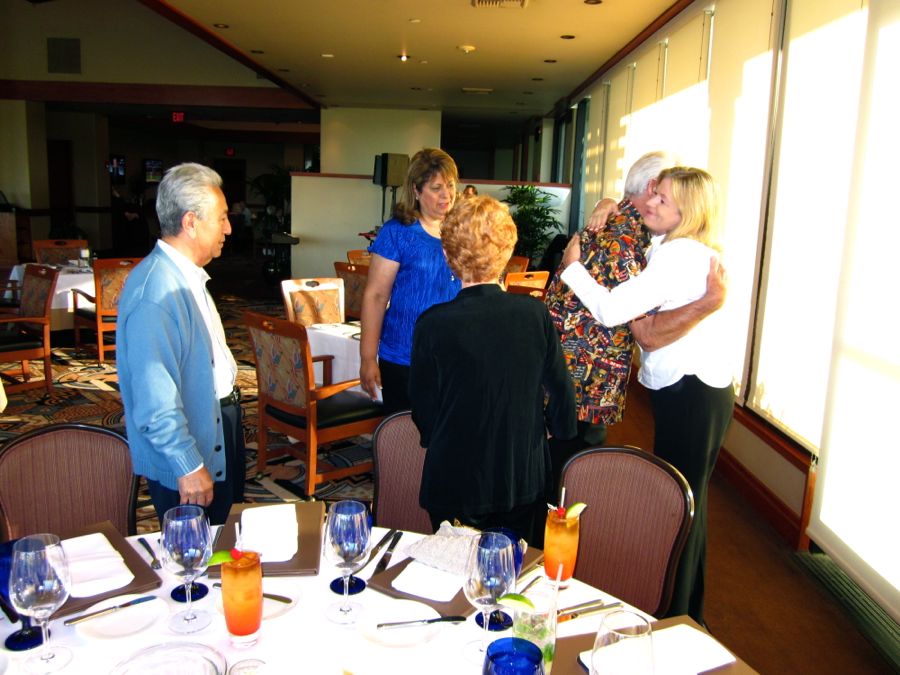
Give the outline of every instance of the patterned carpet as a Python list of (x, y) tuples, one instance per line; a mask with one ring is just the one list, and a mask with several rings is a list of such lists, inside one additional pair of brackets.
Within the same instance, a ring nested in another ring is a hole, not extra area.
[[(100, 366), (91, 351), (77, 352), (72, 346), (53, 349), (54, 392), (48, 396), (42, 388), (10, 395), (7, 410), (0, 415), (0, 445), (26, 432), (54, 423), (75, 422), (107, 427), (125, 435), (123, 414), (114, 359)], [(237, 384), (242, 389), (245, 439), (248, 452), (246, 500), (251, 502), (290, 501), (304, 498), (302, 487), (306, 469), (304, 462), (289, 456), (271, 462), (263, 474), (256, 474), (257, 406), (257, 386), (254, 365), (247, 334), (240, 322), (242, 312), (248, 310), (281, 317), (283, 310), (281, 304), (268, 301), (250, 302), (232, 295), (217, 297), (217, 305), (223, 320), (228, 342), (238, 364)], [(371, 473), (321, 484), (315, 494), (316, 499), (331, 501), (350, 498), (371, 502), (373, 489)], [(339, 442), (320, 450), (319, 463), (323, 466), (347, 466), (372, 459), (369, 438), (361, 437), (352, 442)], [(138, 526), (142, 532), (157, 529), (155, 512), (142, 489), (139, 499)], [(270, 447), (286, 446), (290, 443), (284, 436), (270, 433)], [(31, 366), (35, 379), (43, 379), (42, 367), (32, 361)]]

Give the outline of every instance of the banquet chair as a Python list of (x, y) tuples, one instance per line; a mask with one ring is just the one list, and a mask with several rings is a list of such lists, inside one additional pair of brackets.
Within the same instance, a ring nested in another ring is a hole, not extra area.
[(305, 326), (321, 323), (344, 323), (344, 281), (339, 278), (308, 278), (306, 279), (289, 279), (281, 282), (282, 296), (287, 320)]
[(88, 248), (88, 241), (81, 239), (61, 239), (59, 240), (36, 240), (32, 242), (35, 260), (38, 264), (59, 265), (67, 265), (69, 260), (80, 260), (82, 250)]
[(369, 265), (371, 261), (371, 254), (368, 250), (362, 249), (357, 249), (353, 250), (348, 250), (347, 255), (348, 263), (355, 265)]
[(509, 272), (506, 274), (505, 281), (507, 288), (511, 286), (519, 286), (542, 289), (546, 287), (549, 276), (549, 272), (545, 271), (526, 271), (522, 272)]
[(525, 256), (512, 256), (507, 264), (503, 274), (504, 278), (508, 274), (514, 272), (526, 272), (531, 260)]
[[(258, 430), (257, 471), (264, 472), (268, 460), (288, 453), (306, 462), (305, 492), (311, 498), (319, 483), (369, 472), (374, 468), (372, 461), (319, 471), (317, 454), (319, 445), (374, 432), (383, 417), (382, 405), (361, 392), (347, 390), (360, 384), (359, 378), (331, 384), (331, 355), (312, 357), (305, 327), (296, 323), (245, 311), (244, 322), (250, 335), (256, 366), (258, 386), (257, 421)], [(269, 428), (300, 440), (290, 446), (268, 450), (268, 432)], [(315, 384), (313, 362), (323, 362), (323, 384)]]
[(378, 427), (373, 436), (374, 482), (373, 517), (375, 525), (428, 534), (433, 532), (428, 512), (419, 505), (419, 491), (425, 455), (425, 449), (420, 446), (420, 434), (412, 419), (410, 410), (389, 415)]
[[(54, 293), (59, 273), (57, 269), (49, 266), (29, 264), (25, 268), (21, 292), (20, 305), (14, 313), (0, 313), (0, 363), (21, 362), (21, 368), (3, 370), (1, 374), (6, 381), (5, 387), (7, 394), (44, 385), (48, 394), (52, 391), (53, 378), (51, 364), (50, 318)], [(44, 381), (32, 382), (29, 364), (31, 359), (42, 359), (44, 364)]]
[(360, 319), (361, 315), (363, 296), (368, 277), (369, 265), (357, 265), (336, 261), (334, 267), (336, 277), (343, 280), (344, 285), (345, 317), (352, 319)]
[(586, 503), (587, 509), (581, 514), (579, 547), (574, 576), (580, 580), (603, 590), (654, 616), (664, 616), (670, 604), (679, 559), (693, 520), (694, 500), (689, 485), (681, 473), (669, 463), (640, 449), (631, 447), (603, 447), (585, 450), (571, 458), (563, 467), (561, 480), (567, 504)]
[(9, 441), (0, 452), (0, 538), (6, 540), (41, 532), (61, 533), (109, 519), (124, 537), (135, 533), (135, 513), (137, 486), (127, 442), (123, 436), (111, 430), (87, 425), (66, 423), (42, 427)]
[[(115, 349), (115, 343), (106, 343), (105, 334), (110, 333), (115, 336), (119, 298), (129, 273), (140, 262), (141, 258), (110, 258), (95, 260), (93, 268), (95, 291), (94, 297), (77, 288), (73, 289), (73, 318), (74, 340), (76, 349), (81, 345), (81, 328), (87, 328), (96, 332), (98, 363), (104, 363), (106, 351)], [(93, 307), (79, 306), (79, 295), (89, 303), (93, 303)]]

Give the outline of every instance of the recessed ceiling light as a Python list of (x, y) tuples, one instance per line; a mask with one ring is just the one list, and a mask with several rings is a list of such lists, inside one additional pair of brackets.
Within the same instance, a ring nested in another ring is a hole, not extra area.
[(576, 36), (569, 34), (565, 34), (560, 36), (561, 39), (566, 40), (574, 40)]
[(230, 28), (230, 24), (220, 23), (217, 23), (213, 24), (214, 27), (220, 29), (226, 29)]
[(409, 55), (405, 53), (398, 54), (398, 58), (402, 61), (400, 62), (405, 62), (409, 60)]
[(538, 82), (545, 80), (541, 77), (534, 77), (530, 79), (533, 81)]
[(413, 91), (421, 91), (422, 89), (423, 88), (416, 86), (414, 86), (409, 88)]
[(410, 20), (409, 18), (409, 23), (416, 24), (421, 23), (421, 19), (417, 18), (411, 18)]
[(532, 95), (535, 93), (532, 91), (523, 91), (522, 94), (525, 95)]
[(283, 72), (285, 73), (290, 72), (290, 69), (286, 68), (280, 68), (279, 67), (278, 72)]
[(473, 45), (469, 45), (465, 44), (457, 46), (457, 49), (461, 51), (466, 54), (476, 51), (476, 47)]
[(591, 5), (597, 5), (602, 4), (602, 0), (584, 0), (584, 4)]
[(330, 53), (322, 53), (321, 56), (322, 58), (329, 59), (334, 58), (334, 54)]
[(252, 54), (254, 54), (261, 55), (266, 53), (262, 50), (255, 49), (251, 50), (250, 50)]
[(426, 65), (428, 64), (428, 61), (426, 60), (420, 60), (419, 64)]
[(544, 59), (544, 63), (552, 64), (557, 63), (557, 60), (555, 59)]

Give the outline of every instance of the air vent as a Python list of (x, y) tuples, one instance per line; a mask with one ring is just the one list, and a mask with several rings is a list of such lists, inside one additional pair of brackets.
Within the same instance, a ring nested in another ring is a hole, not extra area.
[(47, 38), (47, 67), (48, 73), (81, 74), (81, 62), (80, 39), (76, 38)]
[(478, 8), (526, 8), (529, 0), (471, 0), (472, 6)]
[(493, 93), (494, 90), (491, 88), (467, 87), (462, 87), (461, 89), (462, 93), (466, 94), (481, 95), (487, 95)]

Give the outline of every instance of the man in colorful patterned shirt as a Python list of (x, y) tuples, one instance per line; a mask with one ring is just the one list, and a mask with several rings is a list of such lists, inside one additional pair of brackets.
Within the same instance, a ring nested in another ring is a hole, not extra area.
[[(578, 418), (578, 436), (571, 441), (550, 442), (555, 486), (565, 461), (576, 452), (584, 448), (602, 445), (606, 438), (606, 427), (621, 421), (625, 408), (626, 388), (630, 375), (635, 334), (644, 348), (658, 348), (681, 337), (702, 318), (719, 307), (724, 300), (723, 272), (711, 269), (707, 295), (685, 307), (613, 327), (601, 325), (561, 280), (558, 269), (549, 283), (546, 303), (561, 340), (564, 356), (574, 380)], [(665, 152), (652, 152), (639, 158), (627, 173), (624, 198), (618, 205), (618, 211), (600, 228), (587, 227), (581, 234), (581, 259), (592, 276), (609, 289), (642, 272), (647, 263), (645, 255), (650, 243), (650, 235), (643, 222), (647, 201), (654, 195), (658, 173), (675, 163)], [(591, 222), (603, 208), (602, 201), (595, 209)], [(654, 325), (661, 318), (658, 332)]]

